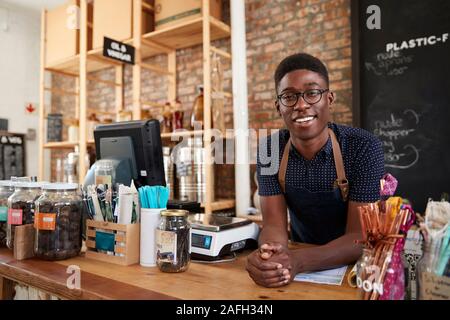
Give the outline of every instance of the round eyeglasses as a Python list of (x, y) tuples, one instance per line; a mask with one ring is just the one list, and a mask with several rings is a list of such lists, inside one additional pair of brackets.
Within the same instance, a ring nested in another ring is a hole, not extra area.
[(310, 89), (312, 90), (307, 90), (304, 92), (287, 92), (277, 96), (277, 98), (281, 103), (283, 106), (288, 107), (292, 107), (296, 105), (300, 96), (303, 98), (306, 103), (311, 104), (315, 104), (319, 102), (321, 100), (323, 93), (324, 93), (330, 90), (328, 89)]

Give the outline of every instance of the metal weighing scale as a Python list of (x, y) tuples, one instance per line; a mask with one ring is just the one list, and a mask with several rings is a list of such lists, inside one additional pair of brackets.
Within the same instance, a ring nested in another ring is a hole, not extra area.
[(191, 227), (191, 257), (195, 259), (204, 260), (218, 260), (225, 256), (233, 253), (239, 250), (247, 248), (256, 248), (259, 231), (258, 225), (248, 219), (233, 217), (218, 216), (213, 214), (206, 218), (204, 214), (192, 214), (188, 216)]

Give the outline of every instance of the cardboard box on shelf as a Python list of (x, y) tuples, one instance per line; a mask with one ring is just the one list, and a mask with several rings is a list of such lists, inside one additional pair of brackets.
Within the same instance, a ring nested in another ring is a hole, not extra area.
[(95, 49), (103, 47), (103, 40), (105, 36), (112, 39), (119, 41), (130, 39), (132, 36), (132, 15), (133, 13), (132, 0), (115, 0), (113, 5), (110, 0), (94, 0), (93, 25), (93, 48)]
[(46, 46), (45, 51), (46, 57), (45, 62), (46, 66), (50, 66), (60, 61), (76, 55), (79, 53), (79, 31), (77, 19), (77, 14), (79, 10), (79, 0), (71, 0), (62, 5), (51, 10), (47, 11), (46, 24)]
[[(105, 36), (118, 41), (124, 41), (133, 38), (133, 0), (115, 0), (113, 6), (110, 0), (95, 0), (94, 4), (93, 25), (93, 47), (94, 49), (103, 47), (103, 40)], [(144, 34), (154, 30), (154, 15), (146, 11), (142, 11), (142, 33)], [(146, 3), (152, 5), (153, 1), (151, 0), (147, 0)]]
[[(155, 30), (161, 30), (177, 24), (201, 17), (202, 13), (201, 6), (202, 8), (202, 0), (186, 0), (182, 1), (176, 0), (155, 0)], [(221, 0), (210, 0), (210, 15), (220, 20), (221, 18)]]

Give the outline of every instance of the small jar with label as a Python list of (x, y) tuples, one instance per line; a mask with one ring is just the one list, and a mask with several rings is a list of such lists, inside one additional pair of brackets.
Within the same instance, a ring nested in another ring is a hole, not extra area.
[(8, 206), (8, 198), (14, 193), (14, 189), (13, 182), (9, 180), (2, 180), (0, 183), (0, 247), (6, 247), (7, 231), (7, 226)]
[(156, 231), (157, 265), (160, 270), (164, 272), (182, 272), (188, 269), (190, 261), (190, 226), (187, 219), (189, 212), (185, 210), (171, 210), (162, 210), (160, 223)]
[(42, 183), (38, 182), (15, 182), (15, 191), (8, 199), (7, 245), (9, 249), (13, 249), (14, 245), (15, 229), (17, 226), (34, 223), (35, 201), (41, 194)]
[(82, 201), (79, 192), (79, 185), (72, 183), (55, 183), (43, 185), (43, 193), (36, 201), (36, 207), (35, 226), (36, 232), (34, 252), (37, 257), (46, 260), (61, 260), (76, 256), (80, 253), (82, 240), (81, 236), (82, 232)]

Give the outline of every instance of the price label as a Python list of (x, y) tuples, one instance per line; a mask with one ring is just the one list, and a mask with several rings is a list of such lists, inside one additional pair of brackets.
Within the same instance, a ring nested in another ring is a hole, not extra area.
[(52, 231), (55, 230), (56, 222), (56, 213), (37, 213), (35, 217), (35, 228), (38, 230), (48, 230)]
[(22, 225), (23, 223), (22, 216), (23, 218), (23, 210), (21, 209), (9, 209), (8, 214), (8, 224), (11, 225)]

